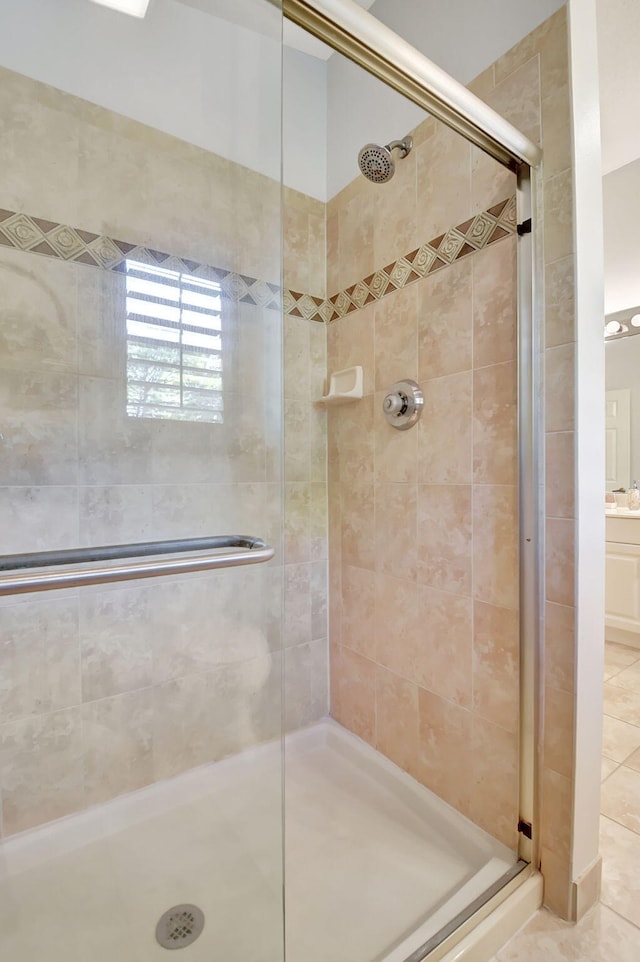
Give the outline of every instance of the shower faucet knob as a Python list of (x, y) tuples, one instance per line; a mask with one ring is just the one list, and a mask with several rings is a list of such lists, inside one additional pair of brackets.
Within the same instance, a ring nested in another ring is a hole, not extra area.
[(385, 397), (382, 404), (383, 412), (389, 424), (399, 430), (407, 430), (417, 423), (421, 415), (424, 404), (424, 395), (415, 381), (408, 379), (395, 383)]
[(386, 415), (397, 415), (402, 412), (406, 402), (404, 398), (399, 394), (388, 394), (385, 398), (383, 404), (383, 409)]

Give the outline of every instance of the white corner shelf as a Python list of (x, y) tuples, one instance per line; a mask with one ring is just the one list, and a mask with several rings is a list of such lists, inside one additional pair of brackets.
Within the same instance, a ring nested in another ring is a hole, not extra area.
[(363, 397), (363, 366), (354, 366), (334, 373), (330, 376), (328, 393), (319, 399), (317, 403), (322, 406), (336, 406), (355, 402)]

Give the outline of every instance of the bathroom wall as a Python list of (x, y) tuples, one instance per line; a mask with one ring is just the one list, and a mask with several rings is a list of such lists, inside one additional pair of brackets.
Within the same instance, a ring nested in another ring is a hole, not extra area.
[(606, 390), (629, 389), (631, 393), (630, 402), (631, 411), (630, 436), (631, 464), (631, 480), (640, 479), (640, 335), (605, 342), (605, 378)]
[(637, 233), (637, 225), (640, 212), (640, 158), (607, 174), (603, 179), (604, 252), (605, 270), (605, 313), (610, 314), (640, 306), (640, 283), (638, 279), (637, 266), (640, 249)]
[[(6, 836), (276, 736), (280, 729), (282, 504), (280, 245), (264, 239), (280, 236), (280, 184), (218, 156), (8, 70), (0, 70), (2, 177), (0, 181), (0, 273), (3, 293), (0, 344), (3, 452), (0, 479), (3, 553), (231, 532), (260, 534), (278, 548), (277, 564), (184, 578), (4, 599), (0, 608), (0, 779), (3, 832)], [(217, 424), (126, 417), (124, 260), (127, 256), (221, 282), (224, 422)], [(286, 579), (307, 584), (308, 618), (288, 616), (285, 667), (289, 726), (298, 726), (326, 711), (326, 629), (323, 624), (323, 479), (312, 473), (310, 448), (296, 455), (296, 436), (288, 446), (288, 463), (309, 465), (293, 472), (291, 520), (285, 547)], [(324, 333), (316, 322), (296, 317), (294, 362), (323, 366)], [(304, 281), (318, 291), (325, 281), (310, 252), (325, 247), (311, 199), (299, 217), (311, 224)], [(291, 193), (290, 218), (306, 200)], [(320, 423), (313, 455), (323, 443)]]
[[(332, 710), (344, 722), (508, 844), (515, 844), (516, 801), (514, 716), (517, 678), (514, 577), (516, 558), (513, 408), (513, 241), (509, 236), (460, 258), (390, 294), (387, 284), (399, 257), (399, 276), (410, 277), (411, 253), (422, 243), (443, 244), (442, 233), (454, 227), (453, 252), (472, 217), (513, 194), (513, 181), (496, 165), (428, 122), (416, 130), (416, 147), (387, 188), (352, 183), (330, 203), (328, 213), (328, 291), (344, 291), (352, 312), (329, 324), (328, 368), (358, 363), (364, 365), (366, 398), (357, 406), (332, 413), (329, 430), (330, 493)], [(544, 737), (540, 792), (540, 832), (546, 903), (565, 918), (576, 914), (576, 894), (570, 858), (574, 761), (573, 727), (575, 654), (574, 585), (574, 290), (571, 132), (566, 11), (564, 7), (478, 76), (469, 88), (544, 147), (544, 335), (546, 463)], [(418, 431), (391, 433), (378, 414), (381, 392), (397, 377), (417, 374), (426, 390), (426, 411)]]

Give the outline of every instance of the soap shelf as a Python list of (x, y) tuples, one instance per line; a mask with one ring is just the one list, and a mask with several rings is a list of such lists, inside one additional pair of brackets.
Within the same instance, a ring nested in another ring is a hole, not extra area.
[(337, 372), (330, 376), (328, 393), (319, 399), (317, 403), (323, 406), (332, 406), (348, 404), (363, 398), (363, 366), (354, 366)]

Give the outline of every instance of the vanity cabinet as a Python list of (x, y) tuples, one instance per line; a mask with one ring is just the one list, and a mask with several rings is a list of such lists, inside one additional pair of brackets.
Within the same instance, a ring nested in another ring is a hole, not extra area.
[(606, 522), (607, 541), (606, 550), (605, 621), (607, 627), (637, 634), (640, 638), (640, 518), (607, 517)]

